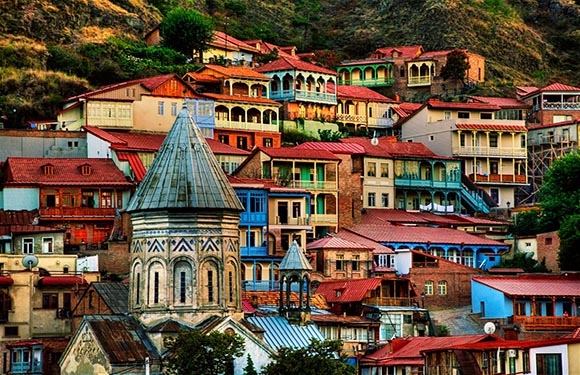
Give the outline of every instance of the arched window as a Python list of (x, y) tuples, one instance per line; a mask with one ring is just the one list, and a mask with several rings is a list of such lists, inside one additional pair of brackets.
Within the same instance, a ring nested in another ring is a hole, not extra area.
[(255, 266), (255, 280), (260, 281), (258, 280), (262, 280), (262, 271), (263, 273), (262, 265), (258, 263), (256, 263)]
[(433, 295), (434, 293), (434, 282), (429, 280), (425, 282), (425, 295)]
[(174, 304), (191, 304), (193, 299), (192, 287), (193, 283), (192, 276), (192, 270), (191, 266), (188, 262), (184, 261), (178, 261), (174, 267), (173, 283), (174, 287)]
[(133, 275), (132, 279), (133, 281), (132, 290), (132, 294), (135, 307), (141, 305), (141, 285), (142, 263), (138, 262), (134, 264), (133, 271)]
[(216, 263), (212, 261), (206, 261), (201, 268), (200, 281), (201, 284), (199, 290), (205, 292), (201, 297), (202, 303), (206, 305), (211, 305), (218, 304), (220, 299), (219, 290), (219, 277), (218, 268)]
[(162, 303), (165, 296), (165, 287), (164, 268), (160, 262), (155, 262), (150, 265), (148, 275), (149, 282), (148, 305), (154, 305)]
[(438, 286), (437, 284), (438, 290), (438, 294), (441, 295), (447, 295), (447, 282), (445, 281), (438, 281)]
[(234, 307), (237, 303), (239, 286), (238, 285), (239, 281), (237, 277), (238, 273), (236, 263), (231, 261), (226, 264), (226, 272), (225, 276), (226, 278), (225, 282), (226, 304)]

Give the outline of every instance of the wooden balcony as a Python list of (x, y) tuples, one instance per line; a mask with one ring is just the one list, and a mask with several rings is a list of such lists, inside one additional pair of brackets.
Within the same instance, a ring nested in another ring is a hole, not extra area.
[(311, 216), (311, 222), (312, 224), (333, 225), (338, 223), (338, 217), (337, 215), (329, 214), (314, 214), (312, 215)]
[(339, 78), (339, 85), (348, 85), (368, 87), (393, 86), (393, 79), (388, 77), (379, 77), (377, 78), (355, 79), (345, 79)]
[(487, 182), (492, 183), (527, 184), (527, 175), (498, 174), (470, 174), (469, 177), (470, 180), (476, 183)]
[(425, 76), (409, 76), (408, 81), (408, 85), (409, 87), (414, 86), (420, 86), (431, 85), (431, 77), (432, 76), (429, 75)]
[(269, 132), (279, 132), (279, 126), (276, 122), (269, 124), (248, 121), (244, 121), (216, 120), (215, 123), (216, 128), (228, 129), (239, 130), (247, 130)]
[(469, 146), (455, 147), (453, 151), (453, 156), (466, 157), (474, 157), (478, 156), (493, 157), (524, 158), (527, 157), (527, 148), (499, 147)]
[(565, 330), (570, 331), (580, 326), (580, 317), (576, 316), (515, 316), (511, 319), (514, 324), (521, 324), (523, 329), (528, 331), (559, 330)]
[(364, 115), (358, 115), (341, 113), (337, 113), (336, 118), (339, 121), (344, 121), (360, 123), (366, 123), (366, 116)]
[(363, 299), (362, 303), (365, 304), (379, 306), (413, 306), (414, 302), (412, 298), (408, 297), (368, 297)]
[(49, 207), (47, 208), (40, 208), (40, 218), (45, 220), (50, 219), (84, 219), (88, 218), (101, 219), (114, 219), (116, 211), (116, 208), (100, 208), (78, 207)]

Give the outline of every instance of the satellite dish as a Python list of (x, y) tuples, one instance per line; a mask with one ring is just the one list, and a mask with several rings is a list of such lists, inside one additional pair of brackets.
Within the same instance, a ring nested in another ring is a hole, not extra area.
[(379, 142), (377, 138), (372, 138), (371, 140), (371, 144), (374, 146), (378, 145)]
[(492, 322), (486, 322), (484, 326), (484, 332), (487, 334), (492, 334), (494, 333), (496, 328), (494, 323)]
[(22, 263), (26, 268), (30, 270), (38, 265), (38, 261), (39, 262), (37, 257), (33, 255), (28, 255), (23, 258)]

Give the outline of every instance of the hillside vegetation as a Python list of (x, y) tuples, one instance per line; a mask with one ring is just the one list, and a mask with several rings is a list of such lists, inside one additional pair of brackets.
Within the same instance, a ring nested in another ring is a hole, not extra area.
[[(541, 85), (557, 81), (580, 87), (580, 70), (576, 67), (580, 58), (580, 0), (277, 0), (109, 0), (4, 0), (2, 4), (3, 18), (0, 24), (0, 113), (8, 127), (23, 124), (25, 120), (53, 118), (62, 99), (105, 84), (168, 72), (182, 73), (195, 68), (187, 63), (187, 57), (165, 48), (144, 46), (143, 39), (163, 18), (168, 11), (179, 5), (195, 8), (210, 16), (216, 28), (241, 39), (260, 39), (282, 45), (296, 45), (300, 52), (319, 51), (322, 62), (332, 67), (342, 59), (364, 58), (377, 47), (422, 44), (426, 50), (463, 48), (485, 56), (487, 63), (487, 84), (479, 89), (486, 93), (501, 92), (515, 85)], [(33, 90), (30, 82), (45, 82)]]

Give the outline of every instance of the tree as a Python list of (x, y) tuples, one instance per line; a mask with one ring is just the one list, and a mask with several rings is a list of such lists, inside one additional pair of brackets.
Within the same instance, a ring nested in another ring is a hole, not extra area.
[(255, 368), (254, 365), (253, 361), (250, 355), (248, 353), (247, 358), (247, 363), (245, 368), (244, 369), (244, 375), (258, 375), (258, 373)]
[(572, 215), (580, 213), (580, 156), (576, 153), (571, 153), (555, 160), (552, 165), (544, 175), (544, 180), (539, 193), (540, 201), (540, 206), (542, 210), (541, 222), (546, 231), (558, 230), (563, 220)]
[(160, 33), (163, 45), (182, 53), (187, 57), (191, 57), (192, 53), (196, 53), (203, 62), (203, 52), (209, 48), (208, 43), (212, 41), (213, 37), (214, 26), (210, 18), (193, 9), (176, 8), (170, 11), (160, 24)]
[(342, 349), (342, 342), (339, 340), (329, 340), (322, 342), (315, 339), (305, 348), (281, 348), (277, 353), (273, 355), (273, 361), (267, 365), (261, 375), (277, 375), (281, 374), (288, 375), (316, 375), (320, 374), (331, 375), (354, 375), (356, 372), (355, 368), (345, 363), (337, 357), (337, 353)]
[(465, 81), (467, 72), (470, 67), (467, 54), (463, 51), (459, 49), (455, 49), (447, 54), (447, 60), (445, 65), (441, 71), (441, 77), (445, 80), (452, 79), (456, 79), (461, 81), (464, 87), (466, 83)]
[(196, 330), (189, 331), (180, 331), (177, 337), (167, 338), (163, 341), (171, 354), (166, 361), (169, 374), (182, 375), (209, 375), (222, 374), (232, 366), (235, 358), (241, 356), (244, 348), (244, 341), (241, 336), (234, 334), (230, 334), (213, 331), (208, 334), (202, 333)]
[(560, 269), (564, 271), (580, 271), (580, 233), (578, 229), (580, 226), (580, 214), (575, 214), (565, 218), (562, 222), (558, 234), (560, 238), (560, 248), (558, 256), (558, 261)]

